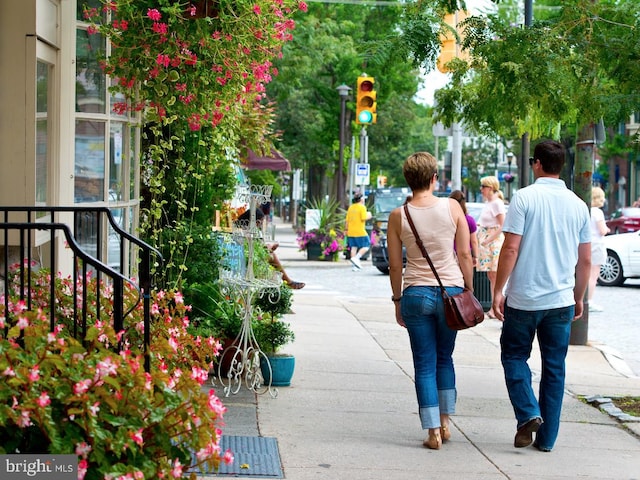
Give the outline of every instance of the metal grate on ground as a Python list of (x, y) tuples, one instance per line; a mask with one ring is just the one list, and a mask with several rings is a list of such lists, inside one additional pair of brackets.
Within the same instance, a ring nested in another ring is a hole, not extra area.
[(221, 451), (231, 450), (234, 456), (234, 463), (229, 465), (221, 463), (218, 472), (201, 472), (197, 475), (228, 477), (272, 478), (277, 479), (284, 478), (276, 438), (272, 437), (240, 436), (231, 436), (223, 435), (220, 443)]

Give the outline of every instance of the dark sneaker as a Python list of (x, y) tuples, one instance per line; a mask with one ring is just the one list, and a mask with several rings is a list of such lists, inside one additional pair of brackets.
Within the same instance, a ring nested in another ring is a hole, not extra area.
[(538, 431), (539, 428), (542, 423), (542, 419), (540, 417), (536, 417), (523, 424), (517, 431), (514, 441), (514, 447), (519, 448), (530, 446), (533, 441), (533, 433)]

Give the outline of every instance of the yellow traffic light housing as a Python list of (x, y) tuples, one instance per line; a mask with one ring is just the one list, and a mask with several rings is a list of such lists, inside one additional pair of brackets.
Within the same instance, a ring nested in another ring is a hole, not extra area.
[(366, 125), (375, 124), (377, 120), (377, 116), (376, 112), (377, 108), (377, 103), (376, 98), (377, 94), (374, 88), (375, 78), (364, 75), (357, 78), (356, 99), (356, 123)]
[[(440, 72), (445, 73), (449, 72), (448, 63), (455, 58), (468, 59), (468, 53), (462, 50), (459, 43), (457, 42), (456, 35), (453, 31), (448, 30), (440, 34), (441, 51), (437, 61), (437, 67)], [(452, 14), (445, 15), (444, 22), (450, 27), (457, 32), (458, 36), (462, 37), (462, 30), (459, 25), (463, 21), (467, 18), (467, 12), (462, 9)]]

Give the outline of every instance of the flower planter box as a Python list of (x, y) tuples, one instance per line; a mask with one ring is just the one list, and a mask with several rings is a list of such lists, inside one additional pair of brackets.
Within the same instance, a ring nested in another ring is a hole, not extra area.
[(308, 244), (306, 250), (307, 256), (307, 260), (320, 261), (335, 261), (337, 258), (337, 252), (333, 252), (333, 253), (327, 256), (322, 256), (322, 247), (318, 244)]

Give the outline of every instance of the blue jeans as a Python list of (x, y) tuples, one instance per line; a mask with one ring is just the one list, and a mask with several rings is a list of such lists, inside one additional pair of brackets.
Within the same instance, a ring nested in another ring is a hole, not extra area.
[[(538, 311), (526, 311), (508, 307), (507, 297), (504, 315), (505, 319), (501, 336), (501, 359), (504, 370), (506, 385), (519, 427), (535, 417), (542, 417), (544, 423), (540, 427), (536, 436), (536, 445), (543, 449), (553, 449), (559, 429), (565, 378), (565, 360), (568, 349), (571, 326), (575, 310), (574, 306)], [(535, 333), (537, 332), (542, 362), (542, 373), (539, 391), (539, 401), (537, 401), (532, 387), (531, 372), (527, 362), (530, 356)]]
[[(407, 327), (412, 351), (415, 373), (415, 385), (422, 428), (427, 429), (440, 427), (440, 414), (454, 414), (456, 401), (455, 374), (452, 357), (457, 332), (449, 328), (446, 324), (442, 299), (439, 287), (416, 287), (405, 288), (402, 296), (401, 305), (402, 317)], [(452, 294), (460, 293), (463, 288), (447, 286), (446, 290)]]

